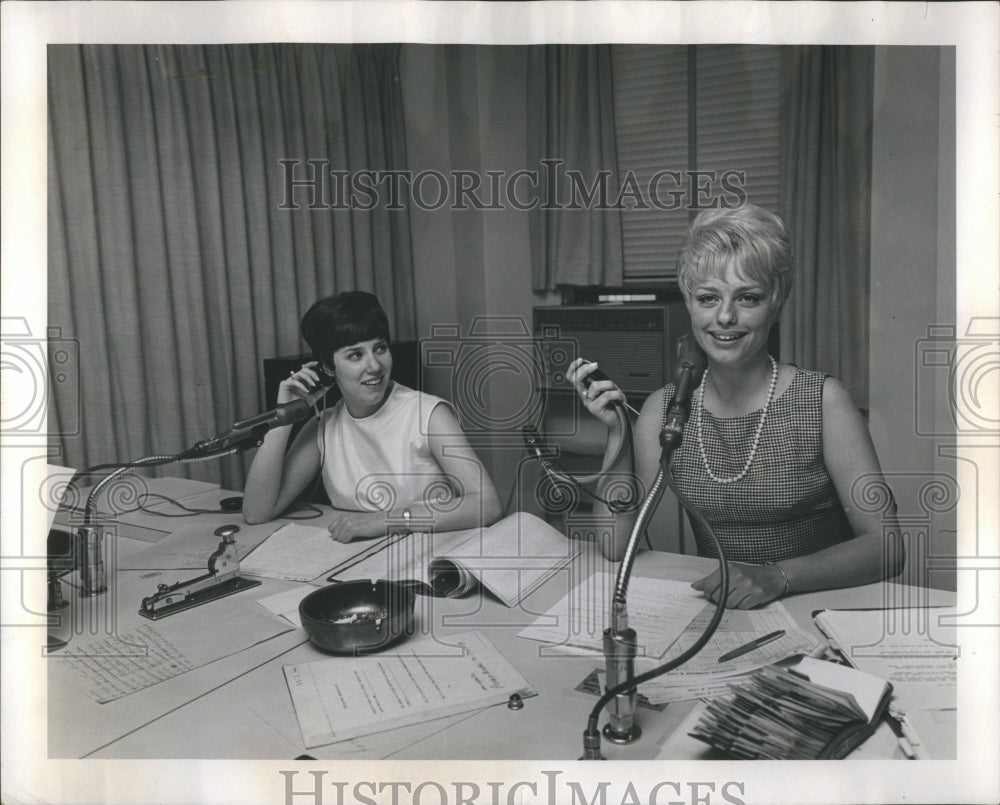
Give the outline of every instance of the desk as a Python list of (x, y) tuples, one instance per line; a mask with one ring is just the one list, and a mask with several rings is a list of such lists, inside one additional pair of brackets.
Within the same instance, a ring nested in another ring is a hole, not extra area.
[[(598, 663), (592, 658), (540, 656), (539, 644), (516, 635), (568, 592), (571, 577), (568, 571), (556, 575), (515, 608), (508, 608), (482, 591), (457, 599), (418, 598), (418, 625), (446, 643), (450, 635), (476, 628), (485, 634), (540, 694), (525, 700), (521, 711), (501, 706), (307, 750), (300, 733), (281, 667), (329, 657), (312, 647), (301, 630), (293, 629), (226, 658), (101, 706), (70, 688), (69, 677), (56, 658), (49, 661), (49, 757), (292, 759), (304, 754), (320, 759), (485, 759), (504, 760), (577, 759), (581, 752), (581, 737), (595, 697), (574, 689)], [(818, 636), (810, 615), (815, 609), (877, 607), (902, 590), (896, 584), (874, 584), (860, 587), (792, 596), (783, 601), (800, 626)], [(604, 742), (603, 752), (610, 759), (652, 759), (660, 756), (662, 745), (691, 712), (695, 702), (681, 702), (660, 711), (640, 707), (638, 717), (644, 733), (636, 743), (623, 748)], [(292, 582), (263, 579), (263, 585), (174, 616), (187, 618), (197, 628), (223, 628), (232, 608), (257, 607), (256, 600), (294, 586)], [(154, 592), (156, 581), (190, 578), (190, 571), (179, 571), (176, 578), (146, 579), (141, 571), (112, 570), (108, 578), (114, 594), (94, 600), (113, 603), (122, 622), (133, 621), (142, 596)], [(703, 576), (716, 566), (714, 560), (659, 552), (641, 552), (636, 560), (635, 575), (689, 581)], [(203, 522), (208, 534), (222, 522), (236, 522), (232, 515), (202, 515), (167, 522), (166, 529)], [(141, 544), (130, 540), (123, 524), (114, 554), (119, 557), (149, 544), (149, 529), (144, 530)], [(587, 569), (613, 569), (591, 544), (577, 560)], [(921, 590), (928, 605), (953, 604), (953, 593)], [(943, 735), (934, 755), (954, 757), (954, 737)], [(95, 606), (66, 591), (66, 597), (77, 610)], [(217, 499), (233, 494), (219, 489)], [(324, 518), (308, 523), (323, 526)]]

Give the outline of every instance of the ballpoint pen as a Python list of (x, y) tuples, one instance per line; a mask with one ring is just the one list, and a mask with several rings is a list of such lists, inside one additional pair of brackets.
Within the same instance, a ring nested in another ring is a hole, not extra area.
[(734, 659), (758, 648), (766, 644), (779, 639), (785, 635), (785, 630), (778, 630), (776, 631), (751, 641), (744, 645), (722, 655), (718, 658), (718, 662), (725, 662)]

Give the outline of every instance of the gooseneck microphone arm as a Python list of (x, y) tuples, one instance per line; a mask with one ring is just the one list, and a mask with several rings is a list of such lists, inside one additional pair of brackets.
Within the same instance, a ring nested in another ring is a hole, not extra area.
[[(601, 759), (600, 747), (601, 735), (597, 727), (602, 710), (608, 705), (609, 721), (604, 730), (605, 737), (616, 743), (629, 743), (637, 739), (641, 732), (635, 721), (637, 686), (679, 666), (698, 653), (714, 633), (724, 613), (728, 591), (728, 568), (721, 545), (707, 521), (678, 489), (671, 470), (672, 455), (682, 440), (684, 423), (690, 411), (690, 401), (698, 381), (700, 356), (685, 356), (681, 364), (677, 390), (660, 434), (661, 456), (657, 474), (639, 509), (619, 569), (612, 604), (610, 623), (604, 634), (607, 684), (605, 691), (592, 710), (583, 737), (584, 753), (581, 759)], [(639, 540), (661, 497), (664, 483), (670, 486), (684, 507), (708, 533), (714, 545), (720, 564), (720, 580), (719, 597), (713, 617), (706, 629), (695, 643), (676, 658), (638, 676), (634, 675), (634, 662), (637, 651), (636, 632), (629, 627), (626, 600), (627, 588), (638, 547)]]
[(204, 456), (212, 455), (235, 448), (239, 449), (259, 445), (267, 431), (273, 428), (296, 423), (308, 419), (314, 411), (319, 401), (323, 399), (333, 383), (324, 385), (320, 385), (303, 397), (278, 406), (271, 410), (235, 423), (230, 430), (199, 442), (192, 449), (196, 455)]
[[(81, 578), (81, 596), (96, 596), (106, 591), (106, 572), (103, 559), (104, 528), (97, 522), (97, 503), (102, 492), (120, 476), (134, 468), (157, 466), (177, 462), (190, 462), (222, 456), (259, 443), (266, 432), (272, 428), (305, 420), (310, 416), (331, 385), (320, 385), (307, 395), (264, 413), (235, 423), (231, 429), (212, 438), (201, 441), (179, 454), (166, 456), (152, 456), (131, 462), (113, 465), (116, 469), (96, 484), (87, 499), (83, 522), (77, 532), (76, 554)], [(79, 477), (78, 472), (70, 485)]]
[[(677, 496), (681, 504), (708, 534), (718, 557), (720, 574), (719, 598), (712, 618), (705, 630), (689, 648), (673, 659), (655, 668), (633, 677), (626, 667), (625, 679), (612, 686), (610, 678), (604, 694), (598, 699), (589, 716), (587, 727), (583, 734), (584, 753), (581, 759), (601, 759), (601, 732), (597, 729), (602, 710), (612, 701), (623, 697), (627, 702), (635, 697), (637, 686), (679, 667), (697, 654), (714, 634), (724, 614), (729, 585), (729, 571), (722, 547), (710, 525), (704, 517), (677, 487), (672, 473), (662, 465), (643, 505), (661, 493), (663, 480)], [(624, 601), (613, 600), (612, 607), (619, 608), (626, 617)], [(619, 721), (629, 722), (628, 712), (619, 715)], [(631, 708), (631, 717), (634, 721), (635, 707)], [(610, 664), (612, 658), (608, 657), (605, 663)], [(634, 669), (634, 658), (630, 665)]]

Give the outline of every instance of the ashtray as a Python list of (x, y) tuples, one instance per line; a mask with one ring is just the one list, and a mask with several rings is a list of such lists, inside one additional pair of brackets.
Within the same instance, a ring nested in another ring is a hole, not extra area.
[(360, 654), (377, 652), (413, 633), (415, 595), (422, 586), (420, 582), (359, 580), (335, 583), (310, 593), (299, 604), (300, 620), (312, 644), (324, 652), (339, 654)]

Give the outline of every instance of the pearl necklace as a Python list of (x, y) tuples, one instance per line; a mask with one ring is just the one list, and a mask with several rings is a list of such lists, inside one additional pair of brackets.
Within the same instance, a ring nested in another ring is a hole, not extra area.
[(757, 451), (769, 408), (774, 396), (778, 375), (778, 364), (772, 356), (768, 355), (772, 368), (770, 383), (765, 404), (761, 412), (760, 419), (746, 462), (742, 470), (738, 475), (727, 478), (721, 478), (715, 475), (709, 465), (702, 434), (702, 414), (706, 380), (709, 372), (706, 367), (698, 392), (698, 403), (696, 411), (696, 430), (700, 452), (705, 471), (712, 480), (720, 484), (728, 484), (741, 480), (748, 472)]

